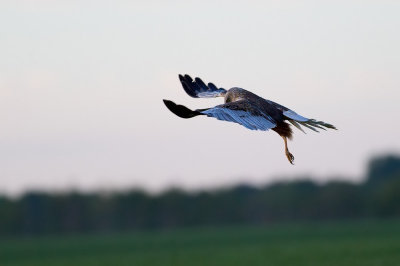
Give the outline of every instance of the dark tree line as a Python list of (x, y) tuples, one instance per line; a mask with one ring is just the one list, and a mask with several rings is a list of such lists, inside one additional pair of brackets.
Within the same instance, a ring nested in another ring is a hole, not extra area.
[(101, 232), (169, 228), (188, 226), (228, 225), (239, 224), (261, 224), (286, 221), (293, 221), (391, 217), (400, 216), (400, 157), (386, 156), (371, 160), (368, 166), (367, 175), (363, 183), (357, 184), (341, 181), (336, 181), (321, 185), (307, 180), (277, 183), (260, 188), (242, 185), (233, 188), (209, 192), (189, 193), (178, 190), (171, 190), (157, 196), (152, 196), (140, 191), (133, 191), (108, 195), (71, 193), (65, 194), (28, 193), (18, 200), (13, 200), (0, 196), (0, 235), (22, 235), (79, 232)]

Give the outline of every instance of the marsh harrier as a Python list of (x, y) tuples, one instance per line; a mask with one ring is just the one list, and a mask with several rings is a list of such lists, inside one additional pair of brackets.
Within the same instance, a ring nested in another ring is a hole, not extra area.
[(327, 130), (324, 128), (337, 129), (333, 125), (320, 121), (304, 117), (286, 107), (274, 102), (260, 97), (253, 93), (238, 87), (234, 87), (228, 90), (216, 87), (213, 83), (205, 84), (201, 79), (197, 77), (193, 80), (189, 75), (179, 75), (180, 82), (188, 95), (195, 98), (205, 98), (224, 97), (225, 103), (214, 107), (202, 109), (191, 110), (182, 105), (178, 105), (171, 101), (167, 100), (163, 100), (168, 109), (176, 115), (182, 118), (191, 118), (196, 116), (203, 115), (225, 121), (234, 122), (252, 130), (259, 130), (266, 131), (270, 129), (276, 132), (283, 138), (285, 147), (285, 154), (290, 163), (293, 164), (294, 156), (288, 150), (287, 140), (292, 138), (293, 133), (289, 123), (304, 132), (301, 126), (306, 127), (316, 132), (320, 129)]

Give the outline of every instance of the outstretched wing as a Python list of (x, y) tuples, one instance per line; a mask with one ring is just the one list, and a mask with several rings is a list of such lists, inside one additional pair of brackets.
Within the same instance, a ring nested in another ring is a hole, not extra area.
[(299, 126), (301, 125), (310, 129), (316, 132), (320, 132), (315, 128), (323, 129), (321, 130), (326, 130), (325, 128), (335, 129), (336, 131), (336, 127), (330, 124), (326, 123), (322, 121), (318, 121), (314, 119), (311, 119), (304, 117), (289, 109), (285, 111), (284, 110), (283, 115), (289, 119), (287, 120), (299, 129), (304, 132), (304, 130)]
[(197, 77), (193, 80), (190, 76), (186, 74), (187, 75), (179, 75), (180, 82), (181, 82), (184, 89), (189, 96), (196, 98), (212, 98), (222, 96), (224, 96), (227, 91), (225, 89), (221, 88), (217, 88), (213, 83), (209, 83), (206, 85), (201, 79)]
[(326, 130), (326, 128), (335, 129), (336, 131), (336, 127), (328, 123), (326, 123), (322, 121), (318, 121), (314, 119), (310, 119), (305, 117), (298, 114), (292, 110), (275, 102), (269, 100), (265, 100), (272, 105), (277, 109), (281, 111), (283, 115), (286, 119), (288, 121), (293, 125), (300, 130), (305, 133), (303, 129), (300, 127), (302, 126), (306, 127), (316, 132), (320, 132), (316, 129), (318, 128), (324, 130)]
[(249, 102), (244, 100), (232, 102), (216, 106), (212, 108), (206, 110), (202, 110), (199, 112), (208, 116), (216, 118), (220, 120), (238, 123), (239, 124), (249, 129), (254, 130), (261, 130), (265, 131), (272, 128), (276, 127), (276, 121), (266, 114), (261, 111), (256, 107)]

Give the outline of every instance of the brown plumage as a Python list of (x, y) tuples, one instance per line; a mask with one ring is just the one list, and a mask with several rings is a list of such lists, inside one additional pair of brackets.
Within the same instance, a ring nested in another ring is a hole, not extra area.
[(280, 136), (288, 138), (290, 141), (293, 137), (293, 133), (292, 129), (291, 129), (289, 124), (285, 122), (278, 122), (276, 127), (271, 129), (276, 132), (280, 135)]
[(183, 76), (179, 74), (179, 78), (185, 91), (192, 97), (199, 98), (224, 97), (225, 103), (211, 108), (192, 110), (184, 106), (176, 104), (168, 100), (163, 100), (169, 110), (178, 116), (184, 118), (191, 118), (196, 116), (203, 115), (216, 118), (220, 120), (238, 123), (247, 128), (253, 130), (267, 130), (272, 129), (283, 138), (285, 147), (285, 155), (292, 165), (295, 157), (289, 152), (287, 144), (287, 139), (292, 139), (293, 133), (291, 128), (287, 121), (299, 129), (304, 132), (300, 125), (318, 132), (317, 128), (325, 130), (325, 128), (337, 129), (332, 125), (324, 122), (306, 118), (300, 115), (286, 107), (269, 100), (260, 97), (253, 93), (240, 88), (235, 87), (228, 90), (222, 88), (218, 88), (212, 83), (205, 84), (200, 78), (193, 79), (188, 75)]

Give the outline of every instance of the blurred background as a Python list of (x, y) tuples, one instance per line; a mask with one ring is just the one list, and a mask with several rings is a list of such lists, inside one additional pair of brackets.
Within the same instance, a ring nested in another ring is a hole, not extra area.
[[(218, 265), (331, 265), (341, 258), (340, 265), (392, 265), (400, 259), (400, 147), (399, 137), (400, 37), (400, 4), (396, 1), (201, 1), (57, 1), (3, 0), (0, 6), (0, 265), (11, 265)], [(302, 115), (334, 124), (339, 130), (319, 133), (297, 131), (289, 146), (296, 159), (294, 167), (284, 158), (282, 138), (272, 132), (253, 132), (237, 125), (204, 118), (185, 120), (176, 117), (165, 108), (161, 99), (169, 99), (193, 108), (203, 108), (221, 104), (222, 99), (194, 99), (185, 94), (178, 79), (180, 73), (199, 77), (227, 89), (238, 86), (286, 106)]]

